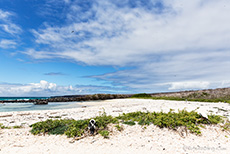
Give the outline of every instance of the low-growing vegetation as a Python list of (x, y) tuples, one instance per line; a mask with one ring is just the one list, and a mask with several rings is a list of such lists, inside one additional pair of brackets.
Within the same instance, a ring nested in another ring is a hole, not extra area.
[(1, 122), (0, 124), (0, 129), (13, 129), (11, 128), (15, 129), (22, 128), (22, 126), (16, 126), (18, 125), (11, 127), (4, 126)]
[(49, 118), (56, 118), (57, 119), (62, 117), (60, 116), (49, 116)]
[[(98, 127), (95, 134), (100, 133), (104, 138), (108, 138), (110, 133), (108, 127), (108, 125), (112, 123), (120, 131), (124, 130), (121, 124), (134, 125), (137, 123), (144, 126), (146, 129), (146, 126), (152, 124), (156, 125), (161, 128), (166, 128), (175, 130), (179, 127), (183, 126), (187, 128), (190, 132), (198, 135), (201, 134), (200, 127), (204, 124), (216, 124), (222, 122), (221, 116), (213, 115), (208, 115), (208, 120), (203, 118), (195, 111), (189, 112), (185, 110), (178, 111), (178, 113), (171, 111), (167, 113), (159, 112), (140, 112), (124, 113), (117, 117), (113, 117), (104, 113), (94, 118), (96, 122)], [(66, 120), (59, 119), (61, 120), (55, 119), (56, 120), (48, 119), (48, 120), (41, 122), (36, 123), (31, 125), (32, 128), (31, 133), (35, 135), (40, 134), (64, 134), (68, 137), (78, 137), (85, 136), (89, 135), (88, 130), (88, 124), (90, 119), (80, 120), (72, 120), (64, 119)]]
[[(230, 133), (230, 121), (228, 119), (222, 127), (223, 129), (221, 130), (226, 131)], [(229, 133), (229, 135), (230, 135), (230, 134)]]
[(199, 95), (195, 93), (192, 94), (185, 97), (184, 95), (184, 97), (172, 96), (152, 96), (149, 94), (142, 93), (140, 94), (136, 94), (131, 97), (132, 98), (148, 99), (161, 100), (167, 100), (184, 101), (189, 101), (206, 102), (221, 102), (230, 103), (230, 98), (207, 98), (205, 97), (209, 95), (205, 93), (201, 95)]
[(132, 126), (136, 124), (135, 122), (131, 120), (132, 121), (125, 121), (122, 123), (128, 125)]
[(209, 115), (208, 120), (208, 121), (200, 116), (197, 112), (193, 111), (189, 112), (185, 110), (182, 110), (177, 113), (173, 112), (173, 110), (169, 110), (171, 111), (167, 113), (161, 112), (151, 112), (153, 113), (147, 112), (137, 112), (129, 113), (121, 115), (117, 118), (122, 120), (125, 121), (131, 120), (133, 121), (137, 121), (139, 125), (148, 125), (152, 124), (156, 125), (161, 128), (167, 128), (176, 130), (177, 127), (183, 126), (187, 127), (190, 131), (191, 133), (200, 134), (201, 134), (199, 127), (200, 124), (208, 124), (209, 122), (213, 124), (216, 124), (222, 121), (222, 117), (214, 115)]
[(13, 129), (18, 129), (23, 127), (21, 126), (16, 126), (18, 125), (14, 126), (13, 125)]
[(7, 127), (2, 124), (1, 122), (0, 125), (0, 129), (10, 129), (12, 127)]
[(124, 129), (121, 125), (118, 124), (114, 126), (116, 127), (118, 131), (122, 131)]
[(109, 138), (109, 131), (105, 130), (100, 130), (99, 133), (100, 134), (105, 138)]

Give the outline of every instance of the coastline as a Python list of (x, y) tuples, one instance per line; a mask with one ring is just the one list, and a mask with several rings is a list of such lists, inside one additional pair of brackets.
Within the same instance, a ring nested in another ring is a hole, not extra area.
[(93, 151), (96, 153), (138, 153), (142, 152), (151, 153), (167, 153), (173, 150), (177, 153), (226, 153), (226, 150), (230, 150), (230, 136), (226, 132), (222, 132), (218, 126), (207, 126), (206, 129), (202, 129), (202, 136), (197, 136), (193, 134), (190, 134), (185, 138), (180, 137), (176, 132), (166, 129), (161, 129), (153, 125), (147, 126), (147, 129), (143, 129), (140, 125), (130, 126), (124, 125), (125, 129), (121, 133), (114, 130), (114, 134), (111, 135), (110, 139), (103, 139), (100, 135), (87, 137), (73, 143), (68, 143), (71, 139), (64, 136), (49, 135), (41, 136), (35, 136), (29, 133), (30, 127), (31, 124), (51, 118), (54, 119), (58, 117), (63, 119), (67, 118), (71, 118), (76, 120), (94, 117), (105, 111), (108, 115), (117, 116), (120, 114), (137, 111), (166, 112), (173, 108), (175, 111), (185, 109), (189, 111), (199, 108), (198, 110), (209, 114), (226, 115), (229, 119), (230, 105), (226, 103), (213, 103), (176, 101), (137, 99), (114, 99), (116, 100), (92, 101), (77, 103), (83, 107), (78, 108), (53, 110), (33, 111), (0, 112), (0, 122), (5, 126), (23, 126), (23, 128), (17, 129), (0, 129), (0, 136), (2, 140), (0, 144), (1, 153), (32, 153), (33, 149), (37, 153), (74, 153), (78, 151), (81, 153), (89, 153)]
[(3, 112), (11, 112), (24, 111), (28, 111), (51, 110), (63, 109), (76, 108), (80, 107), (81, 106), (77, 104), (81, 102), (51, 102), (51, 103), (43, 105), (35, 105), (32, 103), (10, 103), (0, 104), (0, 113)]

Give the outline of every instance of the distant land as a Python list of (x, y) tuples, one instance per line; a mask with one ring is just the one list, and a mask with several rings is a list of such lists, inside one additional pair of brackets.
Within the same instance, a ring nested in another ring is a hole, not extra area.
[[(230, 88), (218, 88), (216, 89), (212, 89), (196, 90), (182, 91), (174, 92), (170, 92), (152, 93), (143, 93), (141, 94), (146, 94), (152, 97), (170, 97), (187, 98), (196, 98), (215, 99), (230, 99)], [(122, 97), (131, 97), (140, 94), (95, 94), (91, 95), (73, 95), (55, 96), (51, 97), (51, 99), (56, 98), (61, 98), (59, 97), (67, 98), (71, 98), (88, 97), (106, 97), (110, 97), (108, 96), (117, 98)]]
[(129, 98), (133, 97), (134, 98), (141, 98), (156, 99), (177, 100), (183, 100), (209, 102), (226, 102), (230, 103), (230, 88), (219, 88), (215, 89), (195, 90), (184, 91), (174, 92), (150, 93), (130, 94), (98, 94), (78, 95), (70, 95), (56, 96), (52, 96), (48, 98), (42, 99), (35, 99), (37, 98), (22, 100), (24, 99), (14, 100), (8, 100), (0, 101), (5, 103), (12, 102), (22, 103), (32, 102), (32, 103), (46, 100), (48, 102), (67, 102), (80, 101), (101, 100), (112, 99)]
[(192, 101), (211, 102), (225, 102), (230, 103), (230, 88), (218, 88), (216, 89), (195, 90), (186, 91), (174, 92), (156, 93), (148, 93), (136, 94), (131, 97), (140, 98), (146, 98), (157, 99), (176, 100), (185, 100)]

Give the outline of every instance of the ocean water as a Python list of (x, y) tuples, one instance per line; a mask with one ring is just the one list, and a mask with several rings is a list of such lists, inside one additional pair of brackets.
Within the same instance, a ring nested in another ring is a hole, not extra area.
[(46, 99), (50, 97), (0, 97), (0, 101), (3, 100), (23, 100), (36, 99)]
[[(19, 111), (25, 111), (42, 110), (48, 110), (65, 109), (74, 108), (78, 108), (80, 107), (79, 102), (50, 102), (46, 105), (35, 105), (32, 103), (8, 103), (0, 104), (0, 112), (4, 112)], [(44, 99), (44, 97), (35, 98), (29, 97), (10, 97), (0, 97), (0, 100), (6, 100), (25, 99)]]

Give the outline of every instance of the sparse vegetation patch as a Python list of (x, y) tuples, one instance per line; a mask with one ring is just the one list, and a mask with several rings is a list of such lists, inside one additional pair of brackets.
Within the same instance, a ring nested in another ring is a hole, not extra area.
[[(201, 134), (200, 127), (205, 124), (216, 124), (222, 122), (221, 116), (211, 115), (208, 116), (208, 121), (200, 116), (197, 112), (193, 111), (189, 112), (185, 110), (179, 110), (177, 113), (171, 110), (167, 113), (161, 112), (140, 112), (124, 113), (117, 117), (113, 117), (104, 113), (94, 118), (96, 122), (98, 127), (96, 133), (101, 134), (104, 138), (108, 138), (110, 133), (108, 129), (108, 125), (112, 123), (117, 125), (114, 126), (120, 131), (124, 130), (123, 129), (122, 124), (133, 125), (137, 123), (140, 125), (146, 125), (145, 126), (152, 124), (156, 125), (161, 128), (166, 128), (176, 130), (177, 128), (182, 126), (187, 128), (190, 132), (198, 135)], [(68, 137), (80, 137), (90, 135), (87, 132), (88, 124), (90, 119), (80, 120), (70, 120), (66, 119), (62, 120), (55, 119), (57, 120), (48, 119), (48, 120), (41, 122), (36, 123), (31, 125), (32, 128), (31, 133), (35, 135), (40, 134), (64, 134)]]
[(0, 129), (11, 129), (11, 127), (8, 127), (4, 126), (1, 122), (0, 125)]
[(161, 100), (167, 100), (184, 101), (189, 101), (206, 102), (219, 102), (230, 103), (230, 96), (228, 97), (216, 97), (212, 96), (211, 98), (210, 94), (209, 94), (205, 92), (201, 93), (197, 93), (195, 92), (188, 95), (173, 95), (167, 96), (167, 94), (166, 93), (164, 97), (164, 94), (158, 95), (144, 94), (146, 93), (136, 94), (131, 97), (132, 98), (148, 99)]

